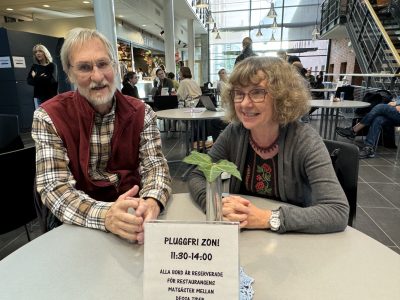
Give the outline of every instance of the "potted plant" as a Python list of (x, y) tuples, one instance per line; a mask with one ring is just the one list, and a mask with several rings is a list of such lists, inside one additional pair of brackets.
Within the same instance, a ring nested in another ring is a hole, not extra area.
[(221, 175), (224, 172), (236, 177), (241, 180), (241, 176), (235, 164), (227, 160), (220, 160), (214, 164), (211, 158), (208, 154), (192, 151), (188, 156), (184, 158), (183, 162), (190, 164), (197, 165), (198, 169), (202, 171), (206, 179), (206, 221), (222, 221), (222, 209), (221, 186), (222, 186)]

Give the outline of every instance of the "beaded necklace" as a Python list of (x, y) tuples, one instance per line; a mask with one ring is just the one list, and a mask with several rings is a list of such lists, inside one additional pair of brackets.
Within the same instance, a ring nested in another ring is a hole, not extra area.
[(278, 139), (279, 135), (269, 146), (265, 147), (262, 147), (257, 144), (250, 133), (250, 143), (254, 150), (259, 151), (259, 152), (264, 153), (270, 152), (274, 150), (275, 150), (278, 145)]

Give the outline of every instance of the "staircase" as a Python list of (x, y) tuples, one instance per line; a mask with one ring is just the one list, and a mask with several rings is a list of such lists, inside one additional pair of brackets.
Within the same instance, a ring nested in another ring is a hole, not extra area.
[[(364, 77), (364, 81), (367, 87), (391, 90), (390, 91), (394, 94), (400, 95), (400, 0), (384, 1), (373, 1), (379, 4), (372, 5), (368, 0), (351, 0), (347, 1), (347, 6), (343, 1), (331, 0), (327, 0), (322, 4), (321, 27), (321, 35), (325, 30), (328, 32), (333, 29), (329, 26), (323, 27), (327, 23), (324, 19), (324, 8), (326, 12), (330, 11), (330, 14), (325, 14), (331, 20), (341, 20), (340, 24), (344, 24), (348, 35), (352, 43), (362, 73), (369, 74), (373, 73), (382, 76), (370, 77)], [(337, 14), (336, 18), (332, 16), (332, 10), (327, 9), (334, 5), (338, 6), (335, 10)], [(340, 8), (336, 3), (340, 3)], [(344, 16), (346, 21), (343, 23)]]

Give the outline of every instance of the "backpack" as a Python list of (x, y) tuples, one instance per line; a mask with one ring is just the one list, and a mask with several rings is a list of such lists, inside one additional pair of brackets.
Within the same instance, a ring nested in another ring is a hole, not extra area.
[(363, 108), (359, 108), (355, 109), (355, 113), (360, 116), (363, 116), (370, 112), (375, 105), (383, 103), (385, 104), (389, 103), (392, 99), (393, 97), (392, 95), (389, 91), (381, 89), (383, 90), (379, 90), (371, 92), (367, 92), (364, 96), (362, 101), (370, 103), (371, 105), (367, 107)]

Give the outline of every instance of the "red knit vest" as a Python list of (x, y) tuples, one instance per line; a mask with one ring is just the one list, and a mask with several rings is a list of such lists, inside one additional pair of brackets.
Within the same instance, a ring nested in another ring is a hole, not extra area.
[(145, 108), (143, 103), (131, 97), (125, 96), (118, 91), (115, 92), (116, 106), (114, 131), (111, 141), (111, 154), (106, 168), (106, 172), (118, 174), (120, 180), (117, 188), (108, 181), (93, 181), (89, 176), (90, 140), (94, 123), (95, 112), (87, 100), (77, 92), (67, 92), (59, 95), (41, 105), (51, 118), (57, 130), (58, 134), (62, 139), (70, 161), (68, 166), (76, 181), (76, 188), (83, 191), (96, 200), (109, 202), (117, 199), (119, 195), (125, 192), (135, 185), (140, 185), (140, 175), (138, 171), (139, 161), (139, 150), (140, 134), (143, 129)]

